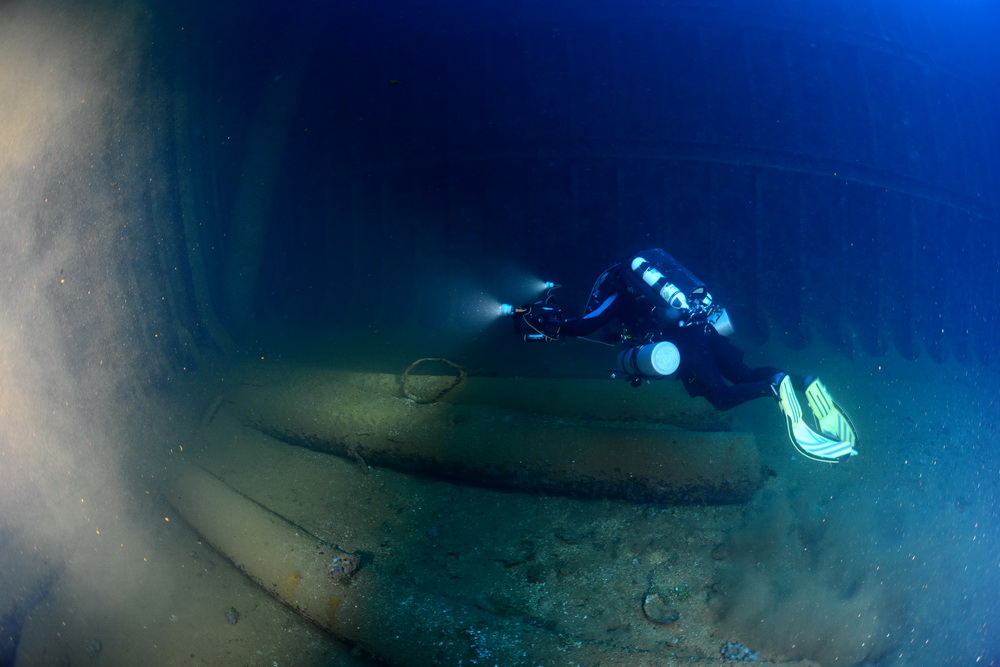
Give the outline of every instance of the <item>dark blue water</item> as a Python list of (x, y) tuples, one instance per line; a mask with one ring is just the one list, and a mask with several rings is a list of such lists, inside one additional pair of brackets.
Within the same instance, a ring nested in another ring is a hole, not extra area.
[[(296, 4), (225, 13), (203, 27), (206, 72), (191, 75), (219, 94), (201, 136), (206, 145), (229, 137), (220, 167), (222, 220), (238, 195), (248, 149), (255, 113), (277, 113), (284, 129), (269, 155), (275, 175), (265, 207), (283, 225), (270, 228), (261, 280), (271, 313), (306, 322), (352, 315), (363, 303), (381, 324), (414, 317), (457, 325), (447, 285), (470, 274), (490, 288), (510, 265), (557, 274), (566, 282), (584, 281), (611, 259), (648, 245), (667, 245), (699, 274), (727, 290), (756, 341), (776, 335), (797, 348), (817, 337), (844, 351), (989, 362), (993, 359), (995, 225), (997, 205), (996, 50), (988, 33), (997, 12), (983, 3), (958, 9), (925, 3), (674, 3), (488, 4), (473, 9), (459, 3), (369, 4), (331, 9)], [(381, 262), (428, 285), (411, 299), (393, 299), (392, 286), (357, 279), (358, 269)]]

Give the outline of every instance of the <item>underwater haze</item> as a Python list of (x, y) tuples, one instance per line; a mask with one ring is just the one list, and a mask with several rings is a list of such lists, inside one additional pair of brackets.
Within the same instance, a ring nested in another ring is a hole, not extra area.
[[(0, 12), (0, 665), (128, 665), (708, 665), (738, 662), (810, 666), (1000, 665), (1000, 6), (984, 0), (369, 0), (320, 1), (8, 0)], [(668, 378), (633, 388), (609, 376), (618, 350), (588, 341), (526, 342), (499, 307), (553, 296), (552, 304), (579, 315), (600, 272), (643, 249), (660, 247), (684, 264), (728, 311), (748, 363), (820, 376), (859, 430), (859, 455), (837, 465), (808, 460), (790, 445), (785, 418), (768, 397), (721, 413)]]

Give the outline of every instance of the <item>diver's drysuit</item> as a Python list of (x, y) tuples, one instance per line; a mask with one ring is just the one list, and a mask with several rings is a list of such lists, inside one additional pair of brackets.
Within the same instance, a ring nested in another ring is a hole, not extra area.
[(649, 249), (628, 257), (609, 268), (596, 281), (585, 312), (581, 317), (564, 319), (556, 329), (548, 332), (557, 336), (587, 336), (617, 319), (621, 329), (621, 339), (628, 348), (664, 341), (673, 343), (679, 352), (680, 362), (675, 375), (692, 397), (703, 396), (717, 409), (726, 410), (756, 398), (776, 395), (776, 382), (783, 370), (772, 366), (749, 367), (744, 361), (744, 353), (726, 338), (733, 330), (725, 310), (713, 304), (711, 296), (700, 281), (662, 249)]

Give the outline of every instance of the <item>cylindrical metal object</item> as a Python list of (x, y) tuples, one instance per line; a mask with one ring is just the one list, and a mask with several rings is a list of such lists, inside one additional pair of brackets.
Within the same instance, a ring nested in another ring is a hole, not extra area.
[[(534, 413), (473, 404), (446, 403), (420, 404), (401, 396), (397, 383), (387, 384), (384, 376), (366, 374), (318, 373), (308, 380), (267, 386), (244, 386), (228, 396), (235, 412), (245, 422), (283, 441), (377, 465), (429, 475), (456, 482), (518, 491), (669, 504), (686, 503), (720, 504), (746, 502), (763, 481), (754, 435), (734, 432), (696, 432), (655, 424), (585, 419), (543, 414), (545, 398), (540, 396)], [(571, 379), (550, 386), (552, 397), (571, 395), (586, 399)]]
[(392, 665), (431, 665), (492, 664), (509, 665), (601, 664), (610, 667), (630, 667), (660, 664), (660, 656), (638, 654), (626, 648), (576, 640), (571, 646), (563, 636), (517, 619), (495, 615), (468, 604), (403, 586), (369, 562), (351, 576), (334, 579), (329, 574), (331, 559), (342, 552), (243, 495), (199, 467), (182, 463), (173, 482), (163, 491), (172, 505), (195, 531), (255, 583), (313, 623)]

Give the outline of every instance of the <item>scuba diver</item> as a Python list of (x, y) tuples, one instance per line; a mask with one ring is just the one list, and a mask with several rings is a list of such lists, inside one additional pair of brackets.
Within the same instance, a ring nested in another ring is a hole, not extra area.
[[(552, 292), (558, 286), (548, 283), (544, 299), (518, 308), (503, 304), (500, 312), (514, 317), (515, 327), (528, 340), (556, 341), (566, 337), (585, 337), (617, 320), (619, 329), (608, 337), (623, 346), (613, 378), (621, 372), (637, 387), (649, 379), (673, 377), (681, 380), (690, 397), (704, 396), (716, 409), (726, 410), (754, 399), (769, 396), (776, 399), (785, 417), (791, 442), (806, 458), (835, 463), (857, 454), (857, 431), (843, 410), (835, 403), (819, 378), (793, 375), (773, 366), (751, 367), (744, 362), (744, 353), (727, 339), (734, 331), (726, 310), (714, 302), (705, 285), (664, 250), (656, 248), (634, 254), (606, 269), (596, 280), (582, 316), (570, 317), (555, 305)], [(811, 424), (806, 420), (795, 390), (804, 392), (812, 414)]]

